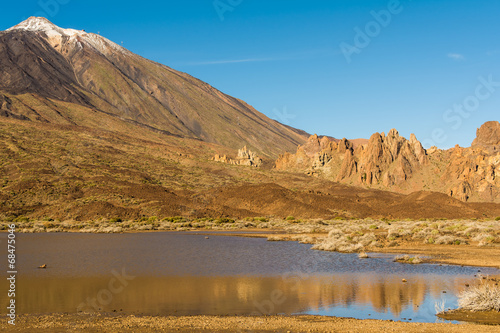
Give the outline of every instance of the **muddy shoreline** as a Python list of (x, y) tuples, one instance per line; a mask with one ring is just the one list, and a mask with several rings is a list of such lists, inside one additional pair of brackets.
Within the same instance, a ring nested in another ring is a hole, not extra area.
[(475, 312), (457, 309), (458, 310), (453, 310), (447, 311), (438, 315), (438, 317), (447, 320), (466, 322), (471, 322), (480, 324), (495, 325), (500, 325), (500, 313), (495, 311)]

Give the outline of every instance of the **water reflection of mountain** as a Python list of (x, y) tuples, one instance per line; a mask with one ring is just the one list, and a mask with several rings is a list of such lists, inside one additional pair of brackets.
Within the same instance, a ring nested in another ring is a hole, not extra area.
[[(443, 291), (453, 294), (459, 292), (470, 279), (464, 276), (453, 277), (440, 275), (434, 276), (404, 276), (409, 282), (403, 283), (399, 275), (344, 274), (332, 276), (318, 275), (311, 276), (296, 274), (287, 276), (273, 277), (197, 277), (190, 276), (174, 277), (137, 277), (129, 282), (120, 292), (115, 292), (117, 288), (110, 289), (110, 281), (114, 276), (93, 278), (25, 278), (18, 281), (18, 293), (17, 297), (19, 313), (76, 312), (78, 306), (83, 303), (87, 304), (86, 309), (90, 310), (96, 304), (104, 311), (122, 310), (128, 313), (140, 313), (152, 315), (174, 315), (207, 314), (213, 315), (262, 313), (267, 314), (284, 313), (288, 314), (325, 311), (337, 307), (347, 308), (370, 307), (377, 313), (389, 313), (397, 317), (405, 310), (417, 311), (426, 298), (440, 299)], [(2, 305), (8, 300), (2, 299)]]

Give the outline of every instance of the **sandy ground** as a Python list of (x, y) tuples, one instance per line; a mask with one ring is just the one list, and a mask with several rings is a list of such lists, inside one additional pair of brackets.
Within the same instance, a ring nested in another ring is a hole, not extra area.
[(234, 317), (193, 316), (185, 317), (145, 317), (101, 315), (84, 315), (52, 314), (53, 315), (36, 316), (28, 315), (19, 317), (15, 328), (7, 324), (5, 318), (0, 325), (0, 331), (5, 332), (140, 332), (277, 332), (445, 332), (449, 333), (458, 332), (500, 332), (500, 326), (490, 326), (474, 324), (442, 324), (408, 323), (374, 320), (358, 320), (347, 318), (343, 318), (312, 316), (296, 316)]
[(415, 244), (404, 244), (393, 248), (384, 248), (377, 252), (386, 253), (403, 253), (427, 256), (431, 257), (429, 261), (436, 263), (444, 263), (448, 264), (470, 266), (493, 267), (500, 268), (500, 247), (480, 247), (468, 245), (437, 245)]

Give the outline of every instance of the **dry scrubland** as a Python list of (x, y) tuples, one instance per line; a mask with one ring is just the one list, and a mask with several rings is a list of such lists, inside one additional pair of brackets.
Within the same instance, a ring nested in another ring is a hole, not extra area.
[(25, 233), (52, 232), (113, 233), (145, 231), (249, 231), (255, 230), (279, 232), (279, 234), (267, 237), (271, 241), (291, 240), (310, 244), (314, 244), (313, 249), (348, 253), (368, 251), (376, 251), (383, 248), (394, 248), (402, 244), (415, 243), (434, 245), (474, 245), (480, 247), (500, 247), (500, 218), (493, 220), (424, 220), (417, 221), (409, 220), (376, 220), (372, 219), (354, 220), (323, 220), (319, 219), (303, 221), (290, 216), (285, 219), (281, 219), (262, 217), (237, 220), (226, 218), (216, 219), (212, 218), (190, 219), (182, 217), (173, 217), (161, 219), (154, 217), (123, 221), (119, 218), (103, 219), (87, 222), (71, 221), (63, 221), (48, 219), (41, 221), (33, 221), (24, 217), (0, 223), (0, 230), (6, 230), (11, 223), (15, 223), (18, 232)]
[(343, 252), (358, 252), (364, 250), (375, 250), (386, 247), (395, 247), (404, 242), (419, 242), (424, 244), (449, 245), (466, 245), (473, 244), (479, 246), (494, 246), (500, 243), (500, 223), (493, 221), (397, 221), (390, 222), (385, 221), (360, 221), (356, 223), (344, 222), (334, 224), (325, 239), (315, 243), (314, 249)]
[(291, 240), (314, 244), (313, 249), (349, 253), (367, 251), (375, 251), (381, 248), (396, 247), (404, 243), (418, 243), (434, 245), (475, 245), (481, 247), (500, 247), (500, 218), (493, 220), (423, 220), (418, 221), (408, 220), (401, 221), (384, 219), (380, 220), (369, 219), (357, 220), (323, 220), (319, 219), (303, 221), (290, 216), (285, 219), (279, 219), (262, 217), (237, 220), (226, 218), (216, 219), (212, 218), (190, 219), (182, 217), (173, 217), (160, 219), (153, 217), (124, 221), (119, 218), (103, 219), (87, 222), (71, 221), (63, 221), (48, 219), (41, 221), (33, 221), (24, 217), (0, 223), (0, 230), (6, 230), (9, 224), (15, 223), (18, 232), (25, 233), (50, 232), (114, 233), (145, 231), (206, 231), (217, 230), (228, 231), (235, 230), (246, 231), (259, 230), (280, 231), (278, 235), (268, 237), (269, 241)]

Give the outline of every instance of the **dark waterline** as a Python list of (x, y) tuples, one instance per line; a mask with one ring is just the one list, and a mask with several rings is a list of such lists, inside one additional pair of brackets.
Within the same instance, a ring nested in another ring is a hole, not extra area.
[[(498, 269), (442, 265), (408, 265), (392, 262), (393, 255), (381, 255), (368, 259), (359, 259), (356, 254), (344, 254), (309, 250), (311, 246), (294, 242), (268, 242), (264, 239), (217, 236), (211, 235), (208, 240), (202, 235), (169, 233), (108, 234), (21, 234), (17, 234), (18, 276), (18, 313), (77, 312), (78, 309), (108, 311), (153, 315), (234, 314), (314, 314), (360, 318), (407, 320), (422, 322), (436, 322), (435, 302), (445, 302), (445, 307), (456, 307), (456, 296), (480, 269), (482, 274), (500, 274)], [(0, 302), (7, 303), (6, 295), (1, 294)], [(37, 269), (42, 264), (48, 264), (48, 269)], [(402, 277), (409, 282), (403, 284)]]

